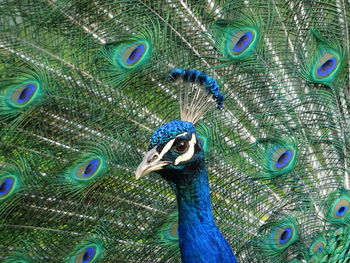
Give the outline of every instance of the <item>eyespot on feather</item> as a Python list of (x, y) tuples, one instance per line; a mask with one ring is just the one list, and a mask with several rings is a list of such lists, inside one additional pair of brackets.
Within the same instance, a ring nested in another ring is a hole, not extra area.
[(80, 245), (78, 247), (67, 260), (67, 263), (91, 263), (99, 261), (103, 256), (104, 248), (101, 242), (101, 245), (99, 240), (97, 242), (90, 243), (92, 242), (87, 242)]
[(264, 257), (267, 261), (272, 262), (277, 262), (275, 259), (283, 255), (286, 250), (292, 245), (298, 241), (299, 232), (296, 219), (297, 218), (285, 215), (281, 215), (276, 218), (272, 218), (267, 221), (259, 230), (259, 235), (255, 241), (254, 241), (253, 245)]
[(269, 171), (275, 175), (279, 175), (284, 174), (290, 172), (293, 168), (296, 161), (296, 148), (291, 146), (285, 145), (287, 146), (281, 145), (274, 145), (268, 154), (267, 165)]
[(76, 256), (75, 263), (89, 263), (94, 261), (97, 251), (97, 247), (95, 246), (91, 246), (84, 249)]
[(231, 57), (236, 58), (242, 57), (248, 54), (254, 48), (256, 41), (256, 33), (252, 30), (247, 29), (245, 30), (235, 31), (231, 32), (231, 36), (227, 40), (228, 49), (227, 47), (228, 56), (229, 54)]
[(18, 181), (16, 177), (12, 175), (6, 175), (1, 178), (0, 179), (0, 201), (3, 200), (4, 200), (10, 196), (14, 193), (18, 185)]
[(170, 246), (178, 247), (179, 234), (178, 233), (178, 214), (176, 210), (175, 212), (173, 212), (168, 216), (166, 221), (159, 231), (158, 234), (159, 239), (162, 244), (166, 244)]
[(277, 169), (282, 169), (288, 166), (288, 165), (292, 160), (294, 156), (294, 151), (292, 148), (282, 147), (277, 149), (276, 150), (273, 154), (272, 158), (272, 162), (274, 162), (274, 167)]
[(260, 41), (262, 33), (262, 27), (261, 18), (251, 13), (241, 13), (238, 20), (232, 20), (218, 19), (212, 26), (212, 33), (215, 40), (215, 44), (218, 49), (225, 57), (219, 58), (220, 60), (229, 61), (229, 60), (233, 61), (248, 57), (256, 49), (257, 45)]
[(349, 211), (350, 205), (350, 195), (349, 191), (342, 189), (344, 190), (340, 190), (330, 193), (328, 198), (324, 206), (325, 212), (327, 216), (327, 221), (335, 225), (341, 225), (341, 226), (350, 224), (350, 215)]
[(104, 161), (101, 157), (96, 156), (86, 161), (81, 165), (77, 168), (75, 177), (79, 180), (90, 180), (99, 175), (100, 174), (103, 167)]
[(317, 240), (311, 245), (310, 250), (314, 253), (318, 253), (322, 252), (325, 248), (326, 245), (325, 241)]
[(122, 46), (117, 48), (117, 52), (115, 54), (115, 58), (117, 62), (118, 65), (125, 69), (132, 69), (142, 65), (148, 61), (151, 50), (150, 51), (151, 47), (148, 41), (138, 41), (134, 42), (124, 43), (120, 45)]
[(29, 105), (37, 99), (40, 92), (40, 86), (38, 82), (29, 82), (13, 88), (8, 91), (7, 99), (7, 103), (10, 107), (15, 108), (21, 108), (25, 107)]
[(320, 57), (316, 62), (315, 64), (314, 75), (315, 78), (320, 80), (330, 78), (336, 73), (339, 66), (339, 56), (333, 52), (329, 51), (327, 52), (326, 52), (322, 55)]
[(294, 242), (295, 240), (293, 242), (293, 237), (295, 234), (295, 230), (293, 225), (285, 225), (287, 226), (283, 226), (274, 230), (273, 240), (275, 245), (281, 248), (284, 248), (288, 246)]
[(129, 67), (134, 65), (139, 61), (140, 61), (145, 54), (147, 49), (147, 47), (145, 43), (140, 43), (132, 45), (129, 47), (127, 47), (123, 53), (123, 60)]
[(338, 219), (342, 218), (346, 216), (349, 210), (349, 206), (350, 204), (349, 199), (345, 198), (339, 198), (334, 204), (333, 211), (332, 216), (333, 214), (333, 218)]

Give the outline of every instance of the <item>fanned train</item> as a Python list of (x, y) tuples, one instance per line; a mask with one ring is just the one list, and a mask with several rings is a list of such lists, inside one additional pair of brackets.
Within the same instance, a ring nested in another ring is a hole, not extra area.
[(345, 0), (163, 0), (2, 0), (0, 6), (0, 261), (7, 263), (73, 262), (78, 263), (106, 262), (261, 263), (350, 262), (350, 51), (350, 2)]

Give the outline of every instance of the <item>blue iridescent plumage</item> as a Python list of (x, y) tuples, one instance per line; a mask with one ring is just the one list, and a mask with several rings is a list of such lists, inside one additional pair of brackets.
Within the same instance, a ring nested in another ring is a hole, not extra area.
[(84, 253), (82, 263), (87, 263), (92, 261), (96, 253), (96, 248), (92, 247), (90, 247), (86, 249)]
[(10, 192), (14, 184), (15, 180), (15, 179), (10, 177), (8, 178), (7, 178), (3, 180), (2, 181), (0, 185), (0, 198), (1, 198), (6, 195)]
[(169, 122), (162, 126), (157, 129), (153, 134), (150, 141), (149, 148), (150, 149), (158, 145), (162, 145), (166, 142), (173, 138), (177, 135), (186, 132), (191, 132), (193, 133), (195, 131), (192, 123), (178, 120), (174, 120), (174, 121)]
[[(231, 248), (215, 224), (211, 209), (210, 193), (208, 180), (208, 176), (203, 160), (199, 170), (193, 171), (189, 171), (194, 178), (193, 183), (185, 187), (180, 184), (177, 188), (177, 197), (179, 209), (179, 240), (182, 262), (187, 263), (192, 263), (194, 258), (199, 263), (213, 262), (228, 263), (233, 263), (237, 262)], [(197, 196), (194, 198), (190, 198), (191, 195)]]
[[(189, 122), (176, 120), (168, 123), (157, 129), (152, 136), (149, 148), (151, 150), (145, 156), (136, 173), (137, 178), (139, 178), (139, 173), (143, 175), (152, 171), (156, 171), (165, 179), (169, 182), (175, 184), (174, 188), (177, 198), (179, 218), (178, 223), (179, 242), (182, 262), (187, 263), (194, 262), (203, 263), (208, 262), (235, 263), (236, 260), (231, 248), (215, 224), (211, 206), (210, 192), (207, 172), (204, 159), (204, 149), (197, 137), (193, 124)], [(188, 78), (194, 75), (189, 73)]]

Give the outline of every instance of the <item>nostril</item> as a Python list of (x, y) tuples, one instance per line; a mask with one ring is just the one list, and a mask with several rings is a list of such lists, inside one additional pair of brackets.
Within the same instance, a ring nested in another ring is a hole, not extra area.
[(158, 155), (156, 154), (152, 156), (148, 159), (148, 163), (154, 162), (154, 161), (158, 159)]

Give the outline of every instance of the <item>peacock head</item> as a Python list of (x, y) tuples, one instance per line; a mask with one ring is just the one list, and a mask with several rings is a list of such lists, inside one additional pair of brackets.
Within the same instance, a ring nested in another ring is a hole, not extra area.
[(149, 150), (146, 154), (143, 160), (138, 167), (136, 173), (136, 177), (137, 179), (151, 172), (156, 172), (166, 179), (175, 182), (181, 177), (185, 176), (190, 171), (198, 168), (199, 164), (204, 160), (204, 153), (202, 144), (200, 140), (198, 140), (193, 123), (185, 121), (174, 120), (158, 128), (152, 136), (150, 141)]

